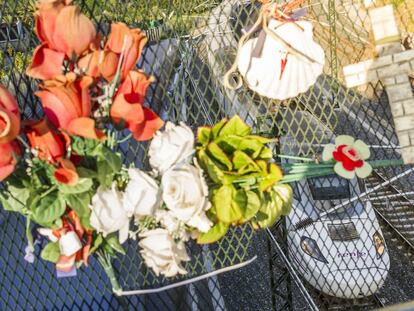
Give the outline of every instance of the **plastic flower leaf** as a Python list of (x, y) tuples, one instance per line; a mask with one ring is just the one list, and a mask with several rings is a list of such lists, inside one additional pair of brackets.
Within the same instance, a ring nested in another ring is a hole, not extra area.
[(366, 178), (372, 173), (372, 166), (366, 161), (370, 156), (370, 151), (368, 146), (361, 140), (356, 140), (352, 137), (347, 135), (341, 135), (336, 137), (335, 141), (335, 145), (331, 144), (327, 145), (323, 150), (322, 159), (325, 161), (335, 160), (337, 162), (334, 167), (334, 171), (340, 176), (347, 179), (351, 179), (357, 176), (360, 178)]

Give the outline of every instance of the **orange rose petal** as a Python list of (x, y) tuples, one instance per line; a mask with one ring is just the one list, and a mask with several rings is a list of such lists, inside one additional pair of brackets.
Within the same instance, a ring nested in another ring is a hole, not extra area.
[(8, 165), (0, 167), (0, 182), (3, 181), (14, 172), (15, 168), (15, 164), (12, 164)]
[(56, 25), (53, 37), (53, 42), (60, 51), (64, 52), (70, 58), (72, 58), (73, 54), (79, 56), (85, 51), (94, 40), (96, 36), (96, 30), (94, 25), (91, 20), (81, 13), (79, 6), (65, 6), (59, 13), (56, 19)]
[(50, 129), (46, 119), (41, 120), (41, 121), (29, 124), (26, 132), (30, 145), (34, 148), (38, 149), (39, 154), (38, 157), (45, 161), (50, 161), (52, 164), (56, 160), (65, 156), (66, 150), (65, 145), (63, 141), (58, 134)]
[(74, 171), (63, 168), (59, 168), (55, 171), (54, 176), (55, 178), (59, 183), (71, 186), (75, 186), (78, 182), (79, 178), (78, 174), (75, 172)]
[(62, 69), (63, 63), (65, 56), (64, 54), (48, 48), (47, 44), (43, 44), (38, 47), (34, 51), (31, 65), (27, 68), (26, 73), (29, 76), (36, 79), (46, 80), (53, 79), (54, 77), (63, 73)]
[(92, 233), (89, 231), (87, 231), (86, 236), (86, 243), (82, 251), (82, 255), (83, 261), (86, 266), (88, 266), (88, 262), (89, 254), (91, 248), (92, 240)]
[(139, 124), (137, 124), (133, 127), (129, 127), (132, 132), (134, 137), (137, 141), (143, 141), (150, 140), (154, 135), (164, 124), (164, 122), (160, 119), (158, 115), (156, 114), (151, 110), (147, 108), (144, 108), (145, 117), (145, 121)]
[(118, 54), (121, 54), (122, 50), (122, 48), (129, 49), (133, 43), (133, 39), (131, 34), (130, 33), (130, 29), (123, 23), (113, 23), (111, 26), (111, 31), (106, 44), (106, 48), (107, 48), (114, 52)]
[(0, 84), (0, 108), (2, 108), (18, 116), (20, 115), (19, 110), (18, 104), (16, 100), (12, 94), (4, 87)]
[(39, 97), (41, 101), (45, 113), (50, 122), (57, 128), (62, 128), (66, 129), (71, 120), (78, 117), (78, 111), (74, 107), (68, 96), (65, 96), (65, 93), (56, 90), (59, 88), (53, 88), (49, 90), (35, 92), (35, 95)]
[(106, 137), (104, 133), (99, 130), (95, 128), (95, 122), (93, 119), (89, 118), (78, 118), (71, 121), (68, 127), (68, 131), (70, 134), (92, 139), (100, 140), (101, 141), (106, 139)]
[(66, 159), (59, 159), (60, 167), (55, 171), (54, 176), (56, 180), (60, 183), (65, 184), (71, 186), (73, 186), (77, 184), (79, 180), (79, 175), (78, 175), (75, 167), (71, 161)]
[(18, 135), (20, 131), (20, 118), (14, 114), (8, 111), (4, 110), (0, 108), (0, 144), (8, 143), (14, 140)]

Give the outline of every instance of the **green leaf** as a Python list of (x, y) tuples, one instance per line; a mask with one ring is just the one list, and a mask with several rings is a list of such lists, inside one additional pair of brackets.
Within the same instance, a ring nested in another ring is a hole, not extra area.
[(238, 115), (236, 115), (227, 122), (221, 130), (219, 134), (219, 136), (237, 135), (241, 136), (245, 136), (250, 135), (251, 131), (252, 131), (250, 127), (244, 122), (242, 120)]
[(267, 218), (261, 221), (258, 221), (259, 226), (262, 228), (267, 228), (272, 226), (278, 219), (282, 214), (283, 208), (283, 202), (277, 194), (276, 196), (274, 196), (270, 199), (265, 200), (265, 202), (262, 206), (260, 210), (263, 213), (267, 215)]
[(104, 240), (102, 234), (98, 234), (94, 241), (92, 246), (89, 252), (90, 255), (94, 253), (102, 244)]
[(228, 120), (226, 119), (222, 119), (221, 121), (212, 127), (211, 132), (213, 136), (213, 138), (217, 138), (221, 130), (227, 122)]
[(104, 158), (107, 162), (109, 166), (112, 170), (112, 172), (116, 173), (120, 171), (122, 167), (122, 160), (119, 154), (113, 152), (113, 151), (106, 147), (103, 147), (103, 154)]
[(90, 224), (90, 217), (91, 211), (89, 207), (89, 205), (91, 201), (91, 193), (89, 192), (84, 192), (86, 193), (73, 194), (69, 194), (65, 195), (65, 199), (67, 203), (67, 204), (75, 213), (79, 218), (83, 227), (86, 229), (92, 229), (91, 225)]
[(224, 222), (220, 222), (211, 227), (210, 230), (206, 233), (200, 233), (200, 234), (197, 239), (197, 243), (200, 244), (208, 244), (213, 243), (217, 241), (223, 237), (227, 232), (229, 228), (229, 224), (223, 223)]
[(210, 141), (210, 138), (212, 133), (212, 129), (210, 127), (202, 126), (204, 127), (199, 127), (197, 131), (197, 136), (198, 142), (200, 142), (203, 146), (207, 145)]
[(249, 158), (251, 157), (242, 151), (238, 150), (234, 152), (234, 155), (232, 160), (235, 168), (235, 169), (239, 171), (240, 174), (244, 174), (245, 173), (241, 173), (241, 169), (245, 168), (245, 167), (249, 166), (256, 169), (257, 172), (258, 168), (256, 164), (252, 158)]
[(259, 210), (261, 206), (261, 200), (259, 196), (259, 195), (252, 191), (246, 191), (247, 201), (247, 203), (243, 211), (243, 217), (244, 221), (250, 220), (252, 218), (256, 215)]
[(63, 215), (66, 209), (66, 205), (64, 200), (60, 197), (58, 191), (56, 191), (51, 193), (44, 197), (38, 196), (31, 202), (30, 209), (32, 212), (32, 220), (37, 223), (41, 225), (48, 225), (58, 219), (62, 215)]
[(289, 215), (292, 207), (293, 199), (293, 191), (291, 187), (289, 185), (285, 184), (279, 184), (281, 185), (277, 185), (273, 186), (272, 191), (277, 194), (282, 201), (283, 202), (282, 211), (282, 215), (286, 216)]
[(88, 178), (80, 178), (77, 184), (73, 186), (58, 183), (59, 190), (61, 193), (66, 194), (74, 194), (83, 193), (90, 190), (92, 188), (93, 184), (93, 183), (92, 179)]
[(270, 163), (268, 167), (268, 173), (262, 181), (260, 181), (259, 186), (259, 190), (263, 192), (264, 191), (266, 191), (271, 187), (277, 182), (281, 180), (283, 176), (283, 174), (281, 170), (276, 164), (272, 163)]
[(99, 141), (92, 139), (83, 138), (78, 136), (71, 136), (71, 140), (72, 144), (71, 145), (73, 150), (77, 155), (84, 156), (96, 156), (100, 153), (101, 149), (100, 149), (103, 145)]
[(30, 197), (30, 193), (29, 189), (25, 187), (21, 184), (15, 185), (9, 185), (7, 188), (7, 192), (0, 191), (0, 201), (2, 204), (4, 209), (8, 211), (18, 212), (19, 213), (23, 213), (26, 208), (26, 204), (29, 197)]
[(77, 167), (77, 171), (78, 175), (82, 178), (97, 178), (98, 174), (96, 171), (87, 168), (80, 166), (82, 167)]
[(237, 192), (233, 185), (224, 185), (215, 191), (213, 197), (212, 201), (215, 208), (217, 212), (217, 216), (220, 221), (227, 223), (231, 223), (238, 222), (242, 217), (242, 212), (243, 204), (245, 204), (244, 198), (241, 193)]
[(262, 144), (267, 144), (272, 142), (276, 142), (277, 140), (276, 138), (270, 139), (272, 138), (267, 138), (262, 136), (256, 135), (250, 135), (244, 138), (247, 138), (245, 139), (254, 140), (260, 142)]
[(119, 240), (117, 234), (111, 234), (104, 238), (106, 243), (107, 244), (115, 251), (123, 255), (126, 255), (126, 253), (123, 247), (119, 242)]
[(213, 142), (208, 145), (207, 149), (211, 156), (215, 158), (218, 161), (227, 167), (228, 170), (231, 170), (233, 165), (232, 164), (232, 163), (225, 153), (223, 151), (216, 143)]
[(257, 140), (246, 138), (244, 138), (241, 142), (239, 146), (239, 149), (247, 154), (253, 158), (257, 158), (260, 153), (265, 146), (264, 144)]
[(42, 250), (40, 255), (43, 260), (49, 261), (53, 263), (57, 263), (59, 260), (61, 255), (60, 253), (59, 242), (49, 242), (44, 248), (43, 250)]
[(270, 148), (264, 147), (260, 152), (260, 153), (257, 157), (257, 158), (264, 159), (268, 160), (273, 158), (273, 153), (271, 149)]
[(218, 183), (222, 183), (222, 182), (224, 175), (223, 171), (215, 164), (213, 160), (210, 159), (205, 150), (202, 149), (198, 151), (197, 155), (199, 162), (202, 167), (207, 173), (209, 177), (213, 182)]
[(103, 160), (99, 160), (97, 163), (98, 173), (98, 180), (100, 184), (108, 188), (110, 188), (113, 180), (114, 178), (114, 173), (107, 161)]
[(235, 150), (239, 149), (240, 144), (243, 139), (244, 138), (236, 135), (230, 135), (228, 136), (222, 137), (218, 137), (215, 141), (223, 150), (226, 154), (230, 154), (234, 152)]

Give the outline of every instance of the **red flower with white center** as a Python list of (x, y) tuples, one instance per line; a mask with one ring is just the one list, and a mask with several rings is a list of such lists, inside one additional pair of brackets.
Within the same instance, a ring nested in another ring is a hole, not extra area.
[(328, 161), (333, 160), (337, 161), (334, 167), (335, 172), (343, 178), (351, 179), (357, 176), (360, 178), (366, 178), (372, 173), (372, 166), (366, 161), (370, 156), (370, 151), (368, 146), (361, 140), (356, 140), (352, 137), (347, 135), (341, 135), (335, 138), (335, 144), (330, 144), (325, 147), (322, 155), (323, 161)]

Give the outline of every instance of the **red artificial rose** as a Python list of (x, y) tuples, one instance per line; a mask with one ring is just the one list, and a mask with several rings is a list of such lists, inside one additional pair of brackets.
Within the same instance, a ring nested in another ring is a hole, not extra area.
[(359, 157), (357, 151), (350, 146), (342, 145), (340, 145), (333, 153), (333, 157), (336, 161), (341, 162), (342, 162), (344, 169), (348, 170), (349, 171), (353, 171), (357, 168), (361, 168), (364, 164), (363, 160)]

